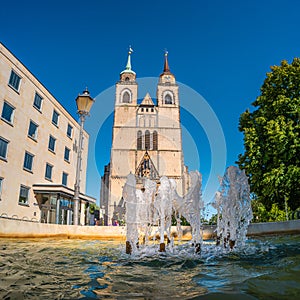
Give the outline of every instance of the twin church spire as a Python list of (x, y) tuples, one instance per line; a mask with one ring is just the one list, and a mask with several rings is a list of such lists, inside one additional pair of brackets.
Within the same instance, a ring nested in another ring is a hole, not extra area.
[[(124, 73), (125, 75), (125, 73), (134, 75), (134, 80), (136, 73), (132, 70), (131, 61), (131, 54), (133, 53), (133, 49), (129, 46), (127, 62), (125, 69), (120, 73), (121, 81)], [(163, 75), (168, 75), (166, 76), (172, 75), (174, 78), (174, 76), (170, 71), (168, 60), (168, 51), (165, 51), (164, 58), (164, 62), (163, 73), (160, 75), (160, 79)], [(129, 78), (125, 76), (125, 80), (128, 81)]]
[[(131, 60), (131, 56), (133, 52), (132, 48), (129, 46), (127, 61), (125, 69), (120, 73), (120, 79), (117, 84), (116, 105), (127, 105), (125, 106), (131, 105), (132, 106), (137, 105), (138, 101), (138, 84), (136, 80), (136, 73), (132, 69)], [(159, 75), (158, 80), (156, 97), (157, 101), (157, 106), (165, 106), (170, 107), (170, 105), (175, 107), (179, 106), (178, 90), (178, 86), (176, 82), (175, 76), (171, 73), (168, 60), (168, 53), (166, 50), (164, 54), (164, 59), (163, 72)], [(139, 105), (144, 105), (147, 101), (148, 105), (150, 103), (148, 98), (152, 98), (147, 94), (145, 98)], [(151, 99), (151, 105), (153, 105), (153, 101)], [(147, 108), (146, 110), (143, 112), (147, 112)]]
[(164, 67), (163, 73), (167, 74), (168, 73), (170, 74), (171, 73), (170, 70), (168, 62), (168, 51), (165, 51), (165, 54)]
[(133, 50), (130, 45), (129, 48), (127, 62), (125, 69), (126, 70), (123, 70), (120, 74), (120, 75), (124, 73), (129, 73), (136, 74), (131, 68), (131, 55), (133, 52)]

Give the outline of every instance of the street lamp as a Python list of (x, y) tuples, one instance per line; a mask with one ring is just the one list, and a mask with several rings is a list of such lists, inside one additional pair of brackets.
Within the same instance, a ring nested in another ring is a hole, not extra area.
[(77, 154), (77, 158), (76, 175), (74, 189), (74, 199), (73, 197), (74, 205), (74, 220), (73, 224), (78, 225), (79, 202), (80, 184), (80, 180), (81, 162), (83, 135), (83, 127), (85, 120), (86, 116), (88, 116), (90, 111), (91, 107), (95, 100), (91, 97), (89, 92), (87, 88), (86, 89), (83, 93), (78, 95), (76, 99), (77, 111), (80, 117), (80, 125), (79, 142)]

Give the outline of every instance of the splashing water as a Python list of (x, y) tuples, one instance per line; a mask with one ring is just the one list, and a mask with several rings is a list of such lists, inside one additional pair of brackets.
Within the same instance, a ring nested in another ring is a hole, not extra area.
[(138, 243), (139, 238), (138, 227), (138, 208), (139, 210), (138, 203), (139, 198), (136, 194), (136, 180), (134, 175), (130, 173), (127, 177), (127, 180), (122, 193), (124, 198), (126, 202), (126, 226), (127, 224), (126, 230), (127, 244), (129, 248), (130, 246), (132, 250), (135, 251)]
[(145, 179), (143, 188), (142, 190), (136, 189), (136, 180), (135, 175), (129, 174), (125, 185), (123, 189), (123, 195), (126, 205), (126, 236), (127, 240), (126, 245), (126, 253), (136, 253), (139, 248), (139, 242), (141, 239), (146, 246), (149, 243), (151, 232), (156, 231), (153, 235), (153, 241), (159, 234), (160, 248), (161, 253), (165, 251), (165, 234), (169, 243), (168, 248), (174, 247), (174, 241), (171, 235), (172, 216), (175, 216), (177, 223), (177, 234), (180, 238), (182, 234), (181, 223), (181, 217), (183, 217), (190, 223), (192, 230), (192, 240), (195, 247), (195, 252), (200, 252), (202, 242), (201, 229), (200, 213), (204, 203), (201, 199), (201, 187), (202, 179), (201, 174), (197, 171), (190, 172), (190, 180), (191, 184), (188, 192), (184, 197), (180, 197), (176, 191), (176, 183), (173, 179), (169, 179), (165, 176), (161, 177), (159, 185), (149, 179)]
[(190, 224), (192, 229), (192, 240), (195, 245), (202, 243), (202, 236), (200, 231), (201, 225), (201, 218), (200, 214), (202, 209), (203, 209), (204, 205), (203, 201), (201, 199), (201, 188), (202, 178), (199, 172), (194, 171), (190, 173), (191, 181), (191, 187), (188, 192), (186, 196), (182, 198), (180, 197), (174, 198), (178, 201), (175, 205), (179, 214), (185, 217)]
[(241, 170), (233, 165), (227, 168), (224, 177), (220, 179), (220, 188), (215, 197), (215, 201), (213, 205), (217, 210), (217, 244), (219, 244), (225, 248), (230, 249), (242, 247), (245, 245), (247, 230), (249, 224), (253, 217), (251, 207), (250, 190), (247, 177), (244, 170)]

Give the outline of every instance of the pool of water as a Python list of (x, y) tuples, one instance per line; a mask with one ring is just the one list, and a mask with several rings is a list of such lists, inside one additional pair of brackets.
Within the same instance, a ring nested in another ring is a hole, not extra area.
[(201, 255), (194, 254), (192, 247), (188, 244), (179, 245), (172, 251), (162, 254), (157, 252), (157, 245), (144, 249), (137, 255), (125, 255), (125, 246), (119, 242), (88, 241), (84, 240), (53, 240), (49, 239), (31, 240), (0, 239), (0, 299), (219, 299), (300, 299), (300, 235), (291, 235), (260, 238), (247, 241), (247, 245), (242, 251), (226, 253), (215, 247), (213, 243), (207, 242), (203, 245)]

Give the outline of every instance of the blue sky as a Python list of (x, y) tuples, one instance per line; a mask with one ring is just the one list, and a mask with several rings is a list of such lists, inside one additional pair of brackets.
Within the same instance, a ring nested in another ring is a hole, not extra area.
[[(75, 98), (87, 85), (93, 98), (115, 85), (125, 65), (128, 45), (133, 47), (132, 65), (138, 78), (151, 77), (157, 78), (162, 71), (164, 49), (168, 49), (170, 67), (177, 80), (202, 96), (214, 113), (224, 133), (226, 145), (226, 166), (232, 165), (243, 150), (242, 134), (237, 130), (239, 115), (248, 108), (258, 95), (266, 73), (272, 65), (278, 65), (283, 58), (289, 61), (299, 56), (300, 42), (300, 1), (293, 0), (211, 1), (135, 1), (76, 1), (28, 1), (2, 1), (0, 13), (0, 39), (56, 97), (75, 118), (76, 116)], [(189, 113), (202, 114), (197, 101), (194, 108), (182, 117), (187, 134), (184, 140), (185, 159), (191, 170), (199, 167), (206, 185), (211, 171), (211, 145), (202, 124), (196, 127)], [(111, 135), (109, 121), (104, 120), (92, 139), (96, 140), (96, 156), (89, 164), (95, 164), (100, 171), (109, 160), (110, 140)], [(94, 123), (100, 108), (112, 105), (115, 100), (110, 98), (108, 93), (106, 98), (100, 97), (97, 108), (91, 110), (91, 118), (86, 121), (87, 131)], [(87, 193), (99, 198), (99, 183), (100, 175), (91, 173), (92, 177), (88, 176)], [(193, 147), (199, 155), (199, 159), (188, 151)]]

